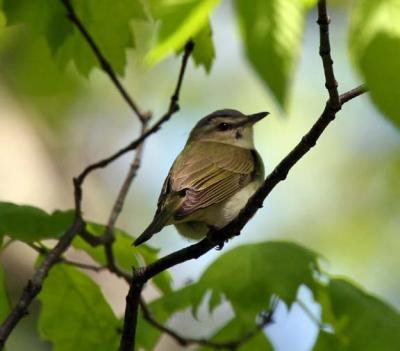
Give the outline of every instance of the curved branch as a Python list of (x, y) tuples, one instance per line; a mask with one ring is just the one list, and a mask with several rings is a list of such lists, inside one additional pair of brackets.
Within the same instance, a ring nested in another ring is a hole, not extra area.
[(165, 326), (154, 318), (144, 301), (140, 299), (140, 306), (145, 320), (157, 329), (168, 335), (178, 343), (179, 345), (184, 346), (197, 345), (210, 347), (217, 350), (226, 349), (235, 350), (249, 340), (254, 337), (266, 327), (273, 322), (273, 318), (274, 308), (267, 312), (261, 315), (261, 319), (254, 329), (240, 337), (227, 341), (222, 342), (212, 341), (205, 338), (197, 338), (185, 337)]

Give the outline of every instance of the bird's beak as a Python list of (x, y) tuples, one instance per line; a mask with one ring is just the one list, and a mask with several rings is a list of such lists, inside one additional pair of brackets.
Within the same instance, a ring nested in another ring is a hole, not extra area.
[(260, 113), (250, 114), (252, 115), (247, 115), (248, 121), (247, 123), (251, 124), (255, 124), (256, 123), (268, 115), (269, 115), (269, 112), (258, 112)]

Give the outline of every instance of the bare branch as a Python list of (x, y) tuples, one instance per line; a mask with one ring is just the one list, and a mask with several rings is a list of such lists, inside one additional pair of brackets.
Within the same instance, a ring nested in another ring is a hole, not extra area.
[(235, 350), (242, 345), (255, 336), (267, 326), (273, 322), (273, 318), (274, 308), (268, 312), (261, 315), (261, 321), (257, 325), (253, 331), (249, 332), (238, 338), (233, 340), (222, 342), (211, 341), (205, 338), (195, 338), (187, 337), (183, 336), (169, 328), (165, 326), (161, 323), (157, 321), (151, 313), (144, 301), (141, 298), (140, 304), (144, 319), (150, 324), (159, 330), (168, 335), (176, 341), (179, 345), (184, 346), (194, 345), (207, 346), (219, 350), (224, 349)]
[[(99, 272), (103, 271), (107, 268), (106, 267), (93, 265), (71, 260), (68, 259), (62, 256), (60, 256), (57, 261), (57, 263), (64, 263), (64, 264), (72, 266), (86, 270), (90, 270), (95, 272)], [(40, 243), (39, 242), (40, 246), (33, 244), (28, 244), (28, 246), (35, 250), (38, 253), (42, 255), (47, 256), (51, 251), (52, 250), (48, 248)]]
[(338, 88), (338, 84), (335, 78), (333, 67), (333, 61), (331, 55), (331, 51), (329, 33), (329, 27), (330, 19), (327, 13), (326, 4), (326, 0), (319, 0), (318, 5), (318, 18), (317, 23), (319, 24), (320, 32), (320, 46), (319, 53), (322, 59), (324, 69), (325, 81), (325, 85), (327, 89), (329, 94), (329, 98), (332, 108), (337, 111), (341, 108), (341, 104), (339, 98)]
[(142, 112), (132, 98), (124, 88), (121, 83), (118, 79), (116, 74), (111, 65), (107, 60), (94, 40), (86, 28), (80, 20), (74, 8), (71, 3), (71, 0), (61, 0), (67, 11), (67, 15), (71, 22), (75, 25), (86, 41), (90, 47), (97, 59), (100, 65), (103, 70), (109, 77), (125, 101), (135, 113), (142, 123), (150, 118), (150, 114)]
[(340, 99), (341, 105), (342, 105), (351, 100), (369, 91), (368, 90), (364, 85), (363, 85), (361, 85), (340, 95)]
[[(127, 195), (132, 182), (136, 176), (138, 170), (140, 166), (143, 152), (144, 148), (144, 144), (142, 142), (136, 150), (135, 156), (120, 190), (109, 217), (104, 236), (106, 241), (111, 241), (113, 238), (113, 230), (118, 217), (121, 212)], [(142, 125), (141, 136), (145, 133), (147, 122)]]

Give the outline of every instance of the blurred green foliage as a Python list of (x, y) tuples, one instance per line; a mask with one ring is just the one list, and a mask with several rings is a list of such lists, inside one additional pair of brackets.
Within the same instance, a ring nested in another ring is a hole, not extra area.
[(52, 238), (56, 238), (60, 237), (71, 222), (73, 217), (73, 211), (56, 211), (52, 214), (48, 214), (43, 210), (30, 206), (18, 205), (10, 203), (0, 202), (0, 240), (3, 235), (8, 235), (11, 239), (20, 240), (26, 242), (32, 242)]
[(368, 0), (358, 0), (355, 7), (352, 12), (351, 24), (350, 29), (349, 46), (355, 66), (362, 76), (370, 90), (372, 99), (383, 113), (399, 127), (400, 125), (400, 116), (397, 105), (400, 94), (400, 89), (397, 83), (400, 79), (400, 2), (397, 0), (386, 0), (382, 1)]
[(283, 108), (287, 107), (289, 95), (289, 90), (300, 50), (304, 27), (305, 18), (310, 5), (315, 1), (283, 0), (274, 0), (268, 1), (260, 0), (252, 1), (251, 6), (247, 0), (235, 0), (236, 13), (242, 33), (243, 41), (248, 58), (260, 77), (271, 90), (276, 99)]

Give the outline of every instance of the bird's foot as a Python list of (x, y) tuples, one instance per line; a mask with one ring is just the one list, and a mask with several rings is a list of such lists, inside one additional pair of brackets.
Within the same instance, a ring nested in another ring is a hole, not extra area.
[(216, 235), (217, 233), (217, 228), (210, 226), (209, 227), (209, 231), (207, 235), (208, 240), (217, 247), (215, 249), (219, 251), (223, 249), (225, 243), (229, 241), (220, 238)]

